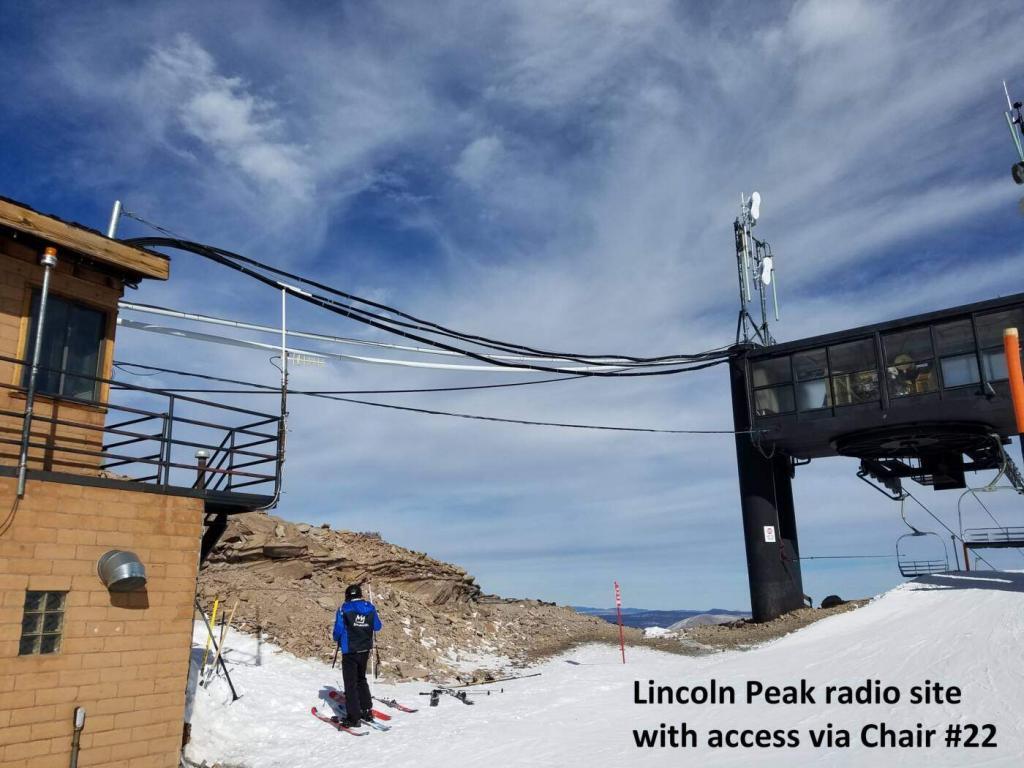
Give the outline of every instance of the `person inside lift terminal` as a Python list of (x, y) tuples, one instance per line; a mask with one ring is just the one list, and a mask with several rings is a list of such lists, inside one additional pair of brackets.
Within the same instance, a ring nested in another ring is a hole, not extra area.
[(341, 724), (351, 727), (357, 726), (361, 720), (372, 720), (372, 699), (366, 676), (367, 664), (374, 640), (374, 632), (381, 630), (382, 624), (375, 608), (369, 601), (362, 599), (361, 585), (356, 584), (348, 587), (345, 593), (345, 601), (336, 613), (333, 636), (340, 648), (342, 656), (342, 668), (347, 715)]

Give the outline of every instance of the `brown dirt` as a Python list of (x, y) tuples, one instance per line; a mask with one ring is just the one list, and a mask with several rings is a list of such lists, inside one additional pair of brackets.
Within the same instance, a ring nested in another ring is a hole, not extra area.
[[(216, 596), (230, 608), (238, 600), (233, 626), (249, 632), (261, 632), (263, 637), (298, 656), (331, 660), (335, 647), (330, 635), (336, 610), (349, 583), (364, 583), (364, 593), (369, 589), (385, 625), (377, 640), (382, 676), (389, 679), (477, 680), (495, 674), (495, 656), (506, 657), (516, 664), (547, 656), (586, 641), (618, 642), (618, 628), (599, 618), (578, 614), (570, 608), (534, 600), (505, 599), (483, 594), (473, 578), (462, 569), (383, 541), (379, 536), (292, 523), (260, 512), (233, 516), (225, 535), (200, 572), (199, 601), (209, 610)], [(640, 630), (627, 629), (628, 641), (642, 642)]]

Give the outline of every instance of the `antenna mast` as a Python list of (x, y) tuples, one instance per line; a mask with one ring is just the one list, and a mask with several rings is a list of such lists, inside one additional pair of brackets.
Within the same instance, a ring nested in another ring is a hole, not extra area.
[[(734, 223), (734, 229), (740, 296), (740, 308), (737, 321), (736, 342), (759, 343), (763, 346), (769, 346), (775, 343), (768, 326), (767, 291), (771, 289), (775, 320), (779, 321), (779, 312), (774, 265), (774, 258), (770, 244), (753, 236), (751, 231), (759, 219), (761, 199), (760, 194), (754, 191), (749, 199), (742, 195), (740, 213)], [(755, 320), (748, 307), (753, 300), (751, 284), (757, 289), (760, 308), (760, 324)]]
[(1021, 138), (1024, 134), (1024, 115), (1021, 102), (1013, 102), (1010, 97), (1005, 79), (1003, 84), (1007, 102), (1008, 110), (1004, 113), (1019, 160), (1013, 165), (1011, 170), (1014, 181), (1018, 184), (1024, 184), (1024, 149)]

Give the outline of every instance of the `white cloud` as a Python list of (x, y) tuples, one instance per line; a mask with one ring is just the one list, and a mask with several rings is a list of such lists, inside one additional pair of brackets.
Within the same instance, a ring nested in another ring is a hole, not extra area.
[[(648, 353), (699, 349), (731, 339), (736, 291), (731, 228), (740, 193), (759, 188), (766, 202), (758, 233), (776, 247), (784, 316), (776, 335), (787, 338), (978, 298), (1013, 284), (1011, 150), (1001, 121), (999, 78), (1014, 68), (1021, 21), (1013, 5), (926, 7), (865, 2), (756, 6), (743, 27), (729, 4), (522, 1), (510, 3), (358, 4), (341, 13), (294, 14), (285, 4), (168, 5), (159, 12), (117, 9), (121, 24), (67, 12), (49, 24), (54, 54), (27, 78), (35, 93), (18, 104), (50, 96), (94, 128), (68, 142), (78, 168), (102, 169), (102, 191), (176, 230), (300, 270), (459, 328), (546, 347)], [(295, 400), (283, 513), (383, 532), (410, 546), (465, 560), (490, 589), (600, 603), (609, 573), (644, 586), (630, 592), (636, 602), (667, 606), (691, 601), (677, 586), (699, 577), (722, 607), (743, 607), (745, 584), (731, 437), (683, 438), (561, 432), (405, 415), (333, 403)], [(647, 426), (730, 426), (725, 374), (714, 371), (657, 381), (584, 381), (474, 393), (394, 398), (399, 402), (516, 417)], [(853, 514), (879, 523), (856, 531), (858, 547), (889, 547), (900, 521), (878, 508), (846, 463), (839, 461), (802, 470), (797, 489), (807, 552), (845, 550)], [(185, 257), (176, 257), (169, 285), (145, 285), (139, 299), (275, 323), (276, 295)], [(355, 389), (452, 383), (445, 375), (344, 366), (294, 372), (297, 385)], [(201, 349), (171, 340), (159, 355), (265, 382), (275, 374), (261, 357)], [(348, 334), (365, 331), (295, 304), (294, 325)], [(895, 577), (883, 562), (875, 571), (842, 570), (856, 587), (823, 582), (844, 596)], [(152, 340), (122, 334), (123, 358), (153, 361)], [(93, 197), (95, 176), (83, 173), (74, 182)], [(659, 544), (648, 561), (635, 554), (653, 541)]]

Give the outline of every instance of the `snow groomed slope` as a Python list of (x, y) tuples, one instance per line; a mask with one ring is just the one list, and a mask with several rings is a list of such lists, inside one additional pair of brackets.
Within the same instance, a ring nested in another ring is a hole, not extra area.
[[(617, 648), (590, 645), (536, 666), (542, 676), (500, 685), (505, 692), (477, 697), (473, 707), (444, 696), (437, 708), (427, 707), (426, 684), (377, 685), (374, 692), (421, 708), (416, 714), (395, 713), (392, 731), (352, 740), (308, 715), (322, 685), (340, 683), (339, 673), (318, 662), (297, 659), (264, 644), (259, 667), (255, 665), (256, 640), (233, 632), (228, 644), (234, 682), (244, 697), (232, 705), (223, 679), (197, 693), (189, 758), (264, 768), (321, 768), (326, 761), (354, 759), (427, 768), (461, 766), (745, 766), (1020, 766), (1024, 758), (1024, 573), (980, 572), (925, 577), (888, 592), (861, 609), (828, 618), (784, 638), (749, 651), (690, 658), (643, 649), (627, 649), (627, 665), (621, 665)], [(734, 692), (715, 703), (699, 703), (689, 692), (713, 687)], [(964, 746), (988, 740), (997, 746)], [(842, 746), (841, 732), (849, 735), (849, 746)]]

